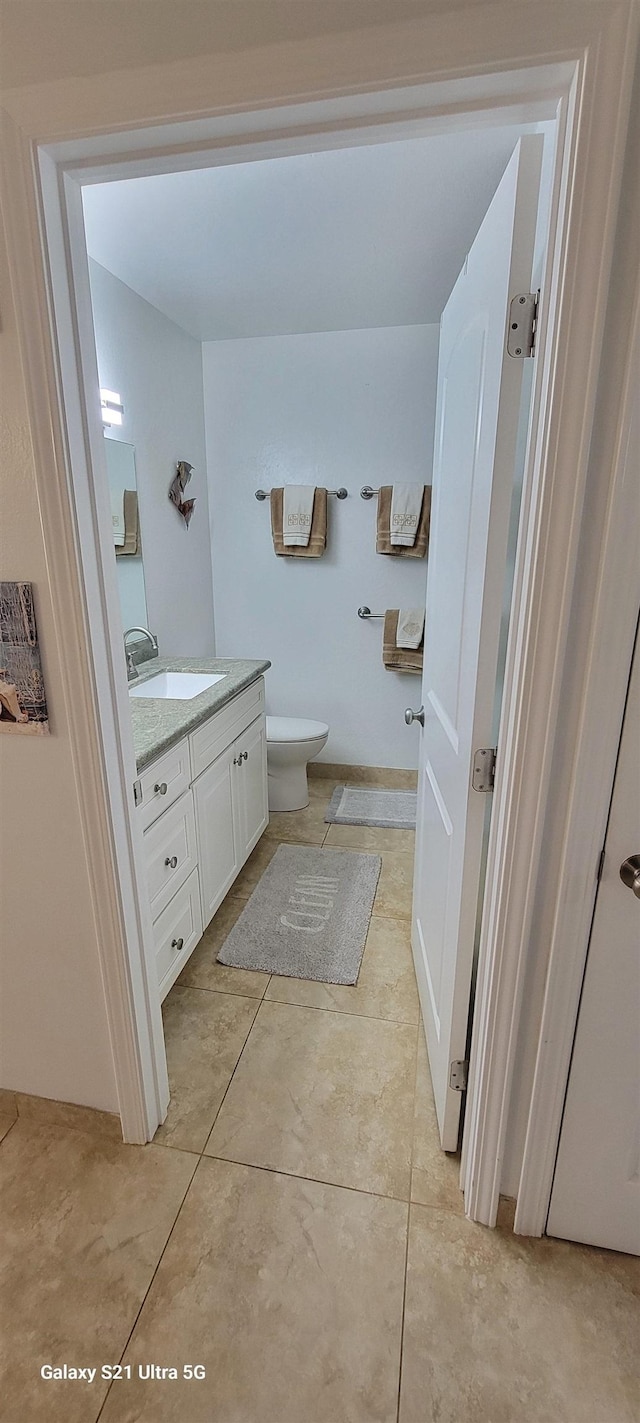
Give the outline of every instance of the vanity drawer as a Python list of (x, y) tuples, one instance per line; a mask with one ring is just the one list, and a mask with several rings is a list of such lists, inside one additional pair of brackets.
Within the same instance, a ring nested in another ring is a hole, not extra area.
[(161, 756), (142, 772), (138, 779), (141, 789), (141, 798), (137, 806), (137, 814), (144, 831), (188, 789), (191, 781), (188, 739), (185, 738)]
[(153, 929), (157, 972), (161, 1001), (172, 986), (202, 935), (202, 921), (198, 872), (196, 868), (190, 875), (155, 922)]
[(192, 793), (190, 789), (144, 833), (144, 842), (148, 889), (152, 918), (154, 922), (197, 865), (195, 818)]
[(190, 736), (191, 752), (192, 780), (195, 780), (236, 738), (248, 726), (264, 711), (265, 704), (264, 693), (264, 679), (260, 677), (194, 732)]

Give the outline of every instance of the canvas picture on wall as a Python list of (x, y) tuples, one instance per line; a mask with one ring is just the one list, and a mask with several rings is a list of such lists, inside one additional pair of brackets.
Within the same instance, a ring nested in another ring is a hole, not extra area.
[(45, 734), (49, 730), (45, 690), (41, 667), (34, 608), (32, 584), (25, 582), (0, 582), (0, 730), (20, 734)]

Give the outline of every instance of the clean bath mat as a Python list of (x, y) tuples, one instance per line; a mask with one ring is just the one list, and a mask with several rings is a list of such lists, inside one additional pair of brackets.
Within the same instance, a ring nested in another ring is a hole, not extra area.
[(393, 829), (412, 829), (416, 827), (417, 795), (415, 791), (380, 789), (373, 787), (338, 785), (335, 789), (325, 815), (325, 821), (331, 823), (378, 827)]
[(351, 985), (357, 981), (381, 865), (380, 856), (365, 853), (281, 844), (217, 955), (218, 961), (224, 965), (304, 979)]

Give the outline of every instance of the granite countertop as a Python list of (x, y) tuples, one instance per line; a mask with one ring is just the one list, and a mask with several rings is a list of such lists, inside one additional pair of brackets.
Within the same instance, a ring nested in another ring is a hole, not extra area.
[(185, 671), (197, 673), (225, 673), (225, 678), (209, 689), (190, 699), (179, 700), (148, 697), (144, 698), (129, 697), (130, 702), (134, 744), (138, 772), (192, 731), (260, 677), (271, 665), (270, 661), (208, 658), (153, 658), (140, 664), (139, 676), (129, 685), (139, 685), (158, 673), (165, 671)]

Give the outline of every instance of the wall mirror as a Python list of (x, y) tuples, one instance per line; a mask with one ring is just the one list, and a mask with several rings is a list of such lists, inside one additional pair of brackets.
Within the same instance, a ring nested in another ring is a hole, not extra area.
[(135, 449), (131, 444), (105, 436), (105, 449), (112, 515), (114, 550), (116, 560), (123, 632), (131, 627), (148, 625), (136, 478)]

